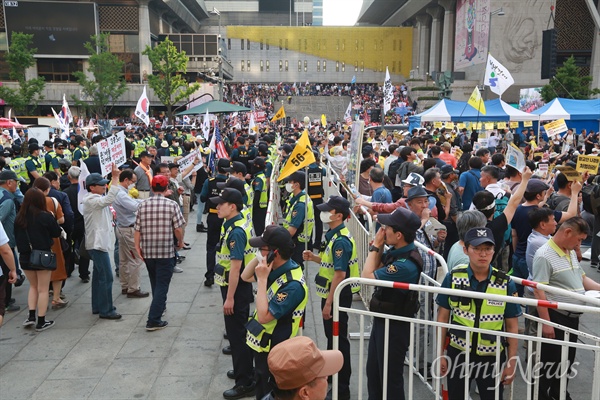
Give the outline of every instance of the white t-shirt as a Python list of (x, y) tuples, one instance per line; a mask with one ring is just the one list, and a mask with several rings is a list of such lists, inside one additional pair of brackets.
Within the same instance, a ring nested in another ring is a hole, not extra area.
[[(0, 223), (0, 246), (1, 246), (8, 243), (9, 241), (9, 239), (2, 225)], [(0, 276), (4, 275), (3, 274), (1, 267), (0, 270)]]

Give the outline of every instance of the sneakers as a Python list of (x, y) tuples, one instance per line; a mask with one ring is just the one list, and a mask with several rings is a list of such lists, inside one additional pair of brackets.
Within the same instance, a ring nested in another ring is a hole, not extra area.
[(35, 329), (38, 333), (39, 332), (46, 330), (50, 328), (54, 325), (55, 322), (53, 321), (44, 321), (46, 322), (42, 325), (37, 324)]
[(23, 326), (26, 327), (32, 326), (36, 325), (36, 321), (34, 320), (27, 319), (23, 322)]
[(177, 266), (175, 266), (173, 272), (176, 273), (182, 273), (183, 271), (183, 269)]
[(161, 321), (158, 323), (147, 323), (146, 328), (147, 331), (154, 331), (159, 330), (165, 328), (168, 324), (168, 322), (166, 321)]

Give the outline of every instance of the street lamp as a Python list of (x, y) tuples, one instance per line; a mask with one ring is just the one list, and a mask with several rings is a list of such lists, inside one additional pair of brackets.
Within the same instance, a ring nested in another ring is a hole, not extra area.
[(219, 10), (214, 7), (210, 13), (218, 16), (219, 25), (218, 32), (218, 47), (217, 51), (218, 53), (217, 57), (219, 70), (219, 100), (223, 102), (223, 66), (221, 42), (221, 14)]
[[(487, 47), (488, 55), (490, 52), (491, 41), (492, 25), (492, 18), (494, 15), (503, 16), (505, 15), (505, 12), (504, 12), (502, 7), (493, 11), (490, 11), (489, 15), (488, 24), (489, 24), (488, 31), (488, 40)], [(484, 75), (485, 75), (485, 71), (487, 67), (487, 56), (484, 65)], [(484, 91), (484, 99), (487, 100), (487, 91)], [(485, 76), (484, 77), (484, 83), (485, 81)]]

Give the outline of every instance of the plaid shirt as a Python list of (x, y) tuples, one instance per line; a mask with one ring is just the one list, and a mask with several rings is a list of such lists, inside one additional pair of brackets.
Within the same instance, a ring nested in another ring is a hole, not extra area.
[[(420, 248), (417, 248), (422, 258), (423, 262), (423, 272), (428, 276), (435, 279), (437, 274), (437, 262), (434, 256), (429, 254)], [(421, 228), (416, 233), (416, 241), (422, 244), (431, 249), (435, 238), (426, 234)]]
[(160, 195), (156, 195), (141, 203), (139, 207), (134, 228), (135, 230), (140, 232), (140, 244), (144, 258), (157, 259), (171, 258), (175, 257), (175, 253), (174, 230), (184, 225), (184, 220), (179, 205), (175, 202)]

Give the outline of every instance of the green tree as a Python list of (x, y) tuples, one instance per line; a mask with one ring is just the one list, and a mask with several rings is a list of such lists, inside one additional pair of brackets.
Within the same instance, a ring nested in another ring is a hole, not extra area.
[(593, 79), (591, 76), (582, 76), (580, 67), (575, 64), (575, 60), (572, 55), (561, 67), (557, 69), (555, 76), (551, 78), (548, 84), (542, 87), (541, 96), (546, 103), (558, 97), (564, 98), (583, 99), (589, 99), (592, 95), (600, 93), (600, 89), (591, 89), (591, 83)]
[(88, 108), (93, 114), (102, 119), (107, 119), (110, 112), (114, 106), (115, 102), (121, 97), (126, 90), (126, 84), (123, 78), (123, 72), (124, 62), (119, 59), (116, 55), (110, 52), (109, 45), (109, 34), (91, 35), (91, 42), (86, 42), (85, 47), (88, 51), (90, 55), (88, 60), (89, 66), (87, 70), (90, 75), (94, 75), (92, 80), (84, 71), (78, 71), (73, 74), (82, 88), (82, 93), (88, 100), (88, 102), (72, 97), (76, 104)]
[(198, 83), (188, 84), (183, 75), (187, 72), (187, 64), (188, 60), (185, 51), (179, 52), (171, 40), (167, 39), (152, 48), (148, 45), (142, 54), (148, 56), (153, 68), (154, 73), (148, 76), (148, 81), (150, 86), (159, 99), (167, 108), (167, 113), (169, 121), (173, 121), (173, 106), (179, 101), (188, 97), (199, 89), (200, 85)]
[(5, 55), (5, 60), (8, 64), (9, 68), (9, 78), (18, 82), (19, 87), (14, 89), (4, 86), (0, 86), (0, 98), (4, 99), (6, 103), (12, 106), (15, 110), (16, 114), (23, 114), (28, 115), (30, 110), (35, 109), (40, 101), (44, 98), (42, 94), (45, 84), (44, 78), (40, 77), (28, 80), (26, 77), (26, 69), (35, 65), (36, 61), (33, 55), (37, 52), (37, 48), (32, 48), (33, 35), (17, 32), (13, 32), (9, 52)]

